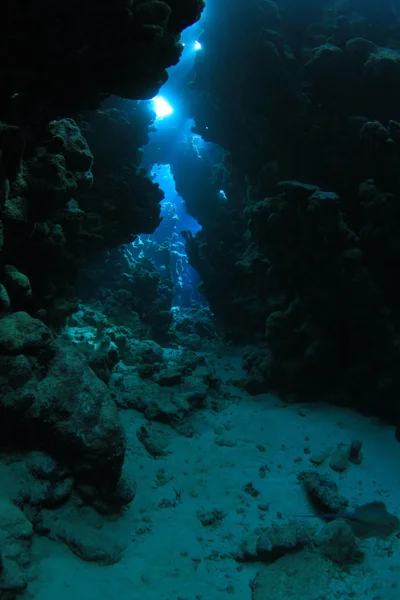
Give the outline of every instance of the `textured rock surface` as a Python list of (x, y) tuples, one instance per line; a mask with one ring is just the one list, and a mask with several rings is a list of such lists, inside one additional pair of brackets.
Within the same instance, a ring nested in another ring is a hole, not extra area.
[[(198, 58), (191, 84), (195, 100), (191, 103), (196, 133), (225, 149), (221, 159), (208, 172), (207, 183), (188, 194), (190, 212), (202, 218), (203, 229), (194, 236), (185, 233), (190, 262), (202, 276), (202, 288), (220, 324), (232, 339), (259, 344), (245, 359), (249, 392), (276, 391), (293, 398), (325, 398), (332, 402), (362, 405), (390, 414), (399, 415), (399, 371), (398, 286), (394, 285), (400, 263), (398, 206), (400, 154), (398, 84), (399, 22), (391, 3), (327, 2), (255, 1), (235, 5), (227, 15), (222, 6), (214, 8), (213, 19), (206, 23), (201, 39), (208, 52)], [(210, 220), (205, 213), (212, 176), (227, 194), (227, 201), (215, 207)], [(203, 157), (186, 151), (185, 172), (190, 164), (194, 173), (206, 170)], [(219, 60), (221, 40), (230, 51)], [(176, 168), (178, 182), (185, 175)]]
[[(1, 55), (14, 57), (0, 71), (0, 252), (1, 310), (26, 310), (42, 319), (53, 328), (60, 328), (68, 315), (76, 310), (75, 280), (87, 257), (130, 241), (139, 233), (154, 231), (160, 221), (160, 202), (164, 195), (140, 167), (141, 155), (140, 148), (146, 143), (154, 115), (147, 105), (130, 102), (130, 106), (115, 97), (98, 112), (93, 112), (113, 94), (133, 100), (153, 98), (167, 78), (166, 68), (178, 62), (182, 49), (179, 39), (181, 31), (199, 18), (204, 5), (202, 0), (187, 2), (148, 0), (132, 3), (125, 0), (104, 3), (100, 12), (95, 2), (82, 8), (76, 1), (67, 6), (58, 0), (50, 5), (46, 0), (42, 0), (32, 8), (15, 2), (7, 15), (0, 12)], [(46, 30), (47, 35), (38, 40), (36, 29)], [(92, 173), (93, 152), (96, 156)]]
[(31, 558), (31, 542), (33, 534), (33, 528), (30, 522), (19, 509), (3, 497), (0, 501), (0, 598), (7, 600), (13, 600), (23, 593), (27, 586), (29, 578), (29, 570)]
[(255, 579), (252, 598), (256, 600), (264, 600), (282, 597), (288, 600), (294, 600), (300, 597), (305, 600), (315, 600), (323, 589), (327, 593), (336, 588), (341, 575), (340, 571), (322, 557), (306, 550), (293, 556), (288, 554), (273, 564), (261, 568)]
[(125, 441), (115, 404), (111, 399), (105, 384), (98, 379), (76, 351), (60, 347), (56, 344), (50, 331), (43, 323), (20, 311), (0, 320), (0, 372), (2, 392), (0, 402), (3, 417), (2, 421), (3, 435), (12, 439), (15, 444), (33, 445), (38, 444), (59, 457), (71, 466), (75, 475), (93, 482), (105, 493), (112, 493), (120, 476), (125, 450)]

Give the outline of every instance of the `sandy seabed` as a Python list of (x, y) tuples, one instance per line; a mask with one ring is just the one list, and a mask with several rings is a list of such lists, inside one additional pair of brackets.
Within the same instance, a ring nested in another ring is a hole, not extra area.
[[(106, 521), (101, 529), (126, 547), (121, 561), (109, 567), (82, 561), (61, 543), (53, 542), (44, 537), (35, 537), (32, 554), (37, 567), (37, 578), (29, 586), (26, 598), (38, 600), (215, 600), (230, 598), (238, 600), (349, 600), (354, 597), (369, 600), (399, 600), (400, 540), (395, 535), (389, 540), (370, 539), (363, 542), (366, 557), (362, 563), (343, 571), (341, 576), (329, 580), (318, 596), (304, 584), (290, 595), (287, 588), (272, 593), (252, 590), (251, 583), (262, 566), (260, 562), (239, 563), (232, 557), (243, 542), (259, 527), (267, 527), (273, 522), (283, 523), (313, 511), (297, 478), (299, 472), (312, 468), (333, 478), (352, 507), (373, 500), (383, 500), (391, 513), (400, 514), (400, 446), (394, 436), (394, 428), (348, 409), (322, 404), (285, 404), (273, 395), (250, 396), (228, 382), (241, 379), (240, 357), (232, 355), (213, 359), (216, 371), (232, 394), (223, 411), (200, 410), (193, 418), (194, 435), (190, 438), (180, 436), (168, 427), (168, 454), (156, 459), (148, 455), (135, 433), (144, 422), (143, 416), (134, 411), (122, 411), (121, 416), (128, 438), (126, 469), (138, 482), (136, 499), (119, 519)], [(349, 444), (355, 439), (362, 441), (362, 464), (352, 465), (343, 473), (334, 473), (327, 463), (315, 468), (310, 460), (313, 455), (333, 450), (341, 443)], [(202, 524), (201, 515), (214, 514), (220, 517), (211, 525)]]

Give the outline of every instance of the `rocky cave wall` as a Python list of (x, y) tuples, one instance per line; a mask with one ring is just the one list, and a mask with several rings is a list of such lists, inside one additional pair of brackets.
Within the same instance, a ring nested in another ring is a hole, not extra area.
[(213, 18), (206, 24), (201, 42), (208, 52), (198, 58), (194, 80), (192, 109), (197, 131), (203, 138), (221, 145), (229, 154), (229, 167), (236, 197), (221, 209), (213, 224), (186, 241), (191, 261), (202, 277), (204, 290), (213, 310), (231, 336), (241, 340), (263, 340), (263, 344), (245, 356), (250, 390), (276, 390), (290, 397), (327, 397), (333, 401), (373, 407), (398, 415), (400, 342), (397, 275), (400, 263), (399, 179), (400, 155), (400, 27), (390, 2), (385, 1), (374, 7), (352, 0), (254, 1), (233, 4), (227, 12), (223, 6), (213, 6)]
[[(26, 309), (54, 327), (59, 327), (76, 307), (73, 285), (76, 274), (88, 257), (103, 249), (113, 248), (132, 239), (135, 234), (154, 231), (160, 220), (161, 191), (147, 179), (140, 167), (139, 147), (146, 142), (153, 115), (141, 104), (127, 111), (121, 101), (96, 112), (89, 113), (113, 94), (132, 99), (151, 98), (167, 78), (166, 68), (180, 60), (179, 32), (199, 17), (204, 3), (194, 0), (184, 5), (158, 1), (105, 3), (100, 12), (97, 6), (55, 3), (43, 0), (32, 9), (14, 2), (10, 15), (4, 15), (1, 49), (4, 58), (0, 72), (1, 92), (0, 97), (1, 193), (0, 197), (1, 305), (2, 310)], [(47, 34), (38, 41), (37, 36), (43, 29)]]
[(68, 462), (77, 477), (92, 483), (107, 497), (116, 490), (124, 458), (125, 441), (117, 410), (104, 383), (100, 381), (79, 354), (54, 334), (77, 307), (75, 283), (80, 270), (102, 252), (111, 250), (133, 239), (136, 234), (155, 231), (160, 219), (160, 201), (164, 195), (140, 168), (140, 148), (146, 141), (153, 116), (141, 105), (133, 103), (129, 112), (120, 100), (95, 112), (111, 95), (133, 100), (149, 99), (155, 95), (167, 78), (166, 68), (178, 62), (182, 48), (178, 40), (181, 31), (199, 18), (204, 6), (203, 0), (119, 0), (101, 3), (40, 0), (31, 5), (18, 1), (0, 7), (0, 425), (2, 438), (31, 447), (41, 447)]

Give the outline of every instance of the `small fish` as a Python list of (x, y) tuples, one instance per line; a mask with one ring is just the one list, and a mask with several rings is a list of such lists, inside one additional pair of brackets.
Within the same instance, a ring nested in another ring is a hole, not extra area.
[(362, 538), (374, 537), (387, 538), (400, 528), (400, 521), (396, 516), (389, 513), (384, 502), (375, 501), (357, 507), (354, 511), (350, 511), (342, 513), (325, 513), (318, 515), (297, 515), (298, 518), (347, 519), (351, 525), (354, 533), (357, 537)]

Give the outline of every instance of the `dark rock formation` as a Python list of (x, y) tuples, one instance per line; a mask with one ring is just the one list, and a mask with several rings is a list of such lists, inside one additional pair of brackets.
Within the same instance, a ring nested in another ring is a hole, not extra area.
[(186, 236), (189, 259), (202, 276), (202, 288), (218, 319), (230, 336), (245, 341), (265, 337), (262, 345), (246, 353), (245, 364), (250, 373), (248, 390), (272, 389), (296, 397), (328, 397), (334, 401), (368, 406), (393, 414), (399, 414), (399, 337), (398, 292), (394, 283), (400, 263), (397, 206), (400, 192), (399, 167), (399, 60), (400, 26), (389, 2), (374, 7), (352, 0), (347, 2), (279, 0), (234, 5), (228, 15), (216, 6), (212, 22), (207, 23), (201, 41), (207, 52), (198, 59), (191, 87), (193, 92), (192, 111), (197, 133), (225, 149), (229, 158), (225, 164), (235, 192), (195, 237)]
[[(178, 39), (182, 29), (198, 19), (203, 8), (203, 0), (186, 3), (151, 0), (131, 3), (124, 0), (98, 5), (41, 1), (32, 8), (19, 2), (0, 10), (0, 54), (3, 58), (0, 74), (0, 308), (6, 310), (26, 310), (58, 329), (65, 321), (65, 317), (76, 309), (76, 298), (73, 286), (76, 274), (88, 256), (131, 240), (135, 234), (154, 231), (159, 222), (159, 203), (163, 195), (140, 168), (140, 148), (146, 141), (153, 116), (147, 107), (132, 103), (129, 114), (120, 110), (121, 100), (97, 113), (88, 114), (86, 109), (96, 109), (112, 94), (131, 99), (144, 99), (153, 97), (167, 78), (166, 68), (178, 62), (182, 47)], [(93, 151), (96, 155), (94, 173), (97, 180), (93, 186)]]
[(152, 233), (160, 223), (160, 202), (164, 196), (158, 185), (151, 182), (145, 170), (140, 168), (142, 153), (141, 149), (149, 140), (149, 132), (155, 115), (147, 104), (141, 103), (125, 102), (112, 98), (101, 110), (82, 114), (82, 128), (86, 139), (96, 158), (92, 169), (94, 181), (92, 186), (79, 197), (86, 216), (85, 221), (86, 236), (81, 241), (81, 251), (88, 254), (87, 245), (93, 246), (93, 250), (113, 248), (132, 241), (135, 235), (142, 233)]
[(11, 440), (14, 446), (39, 447), (54, 454), (71, 467), (73, 473), (77, 478), (93, 484), (105, 495), (109, 495), (115, 488), (120, 476), (125, 450), (125, 441), (116, 406), (109, 396), (105, 384), (98, 379), (85, 363), (80, 355), (69, 347), (64, 349), (56, 343), (50, 331), (41, 321), (33, 319), (25, 312), (17, 312), (0, 320), (0, 374), (2, 391), (0, 400), (1, 428), (2, 438)]
[(67, 116), (83, 108), (97, 108), (103, 99), (113, 94), (127, 98), (145, 99), (153, 97), (167, 78), (166, 68), (180, 60), (181, 48), (177, 37), (181, 31), (199, 18), (204, 0), (193, 0), (184, 3), (177, 0), (128, 2), (124, 0), (103, 3), (100, 8), (95, 1), (83, 4), (75, 0), (71, 3), (41, 0), (30, 7), (19, 1), (1, 9), (1, 56), (13, 58), (4, 62), (0, 74), (0, 119), (19, 124), (30, 124), (33, 119), (50, 119), (60, 115)]

